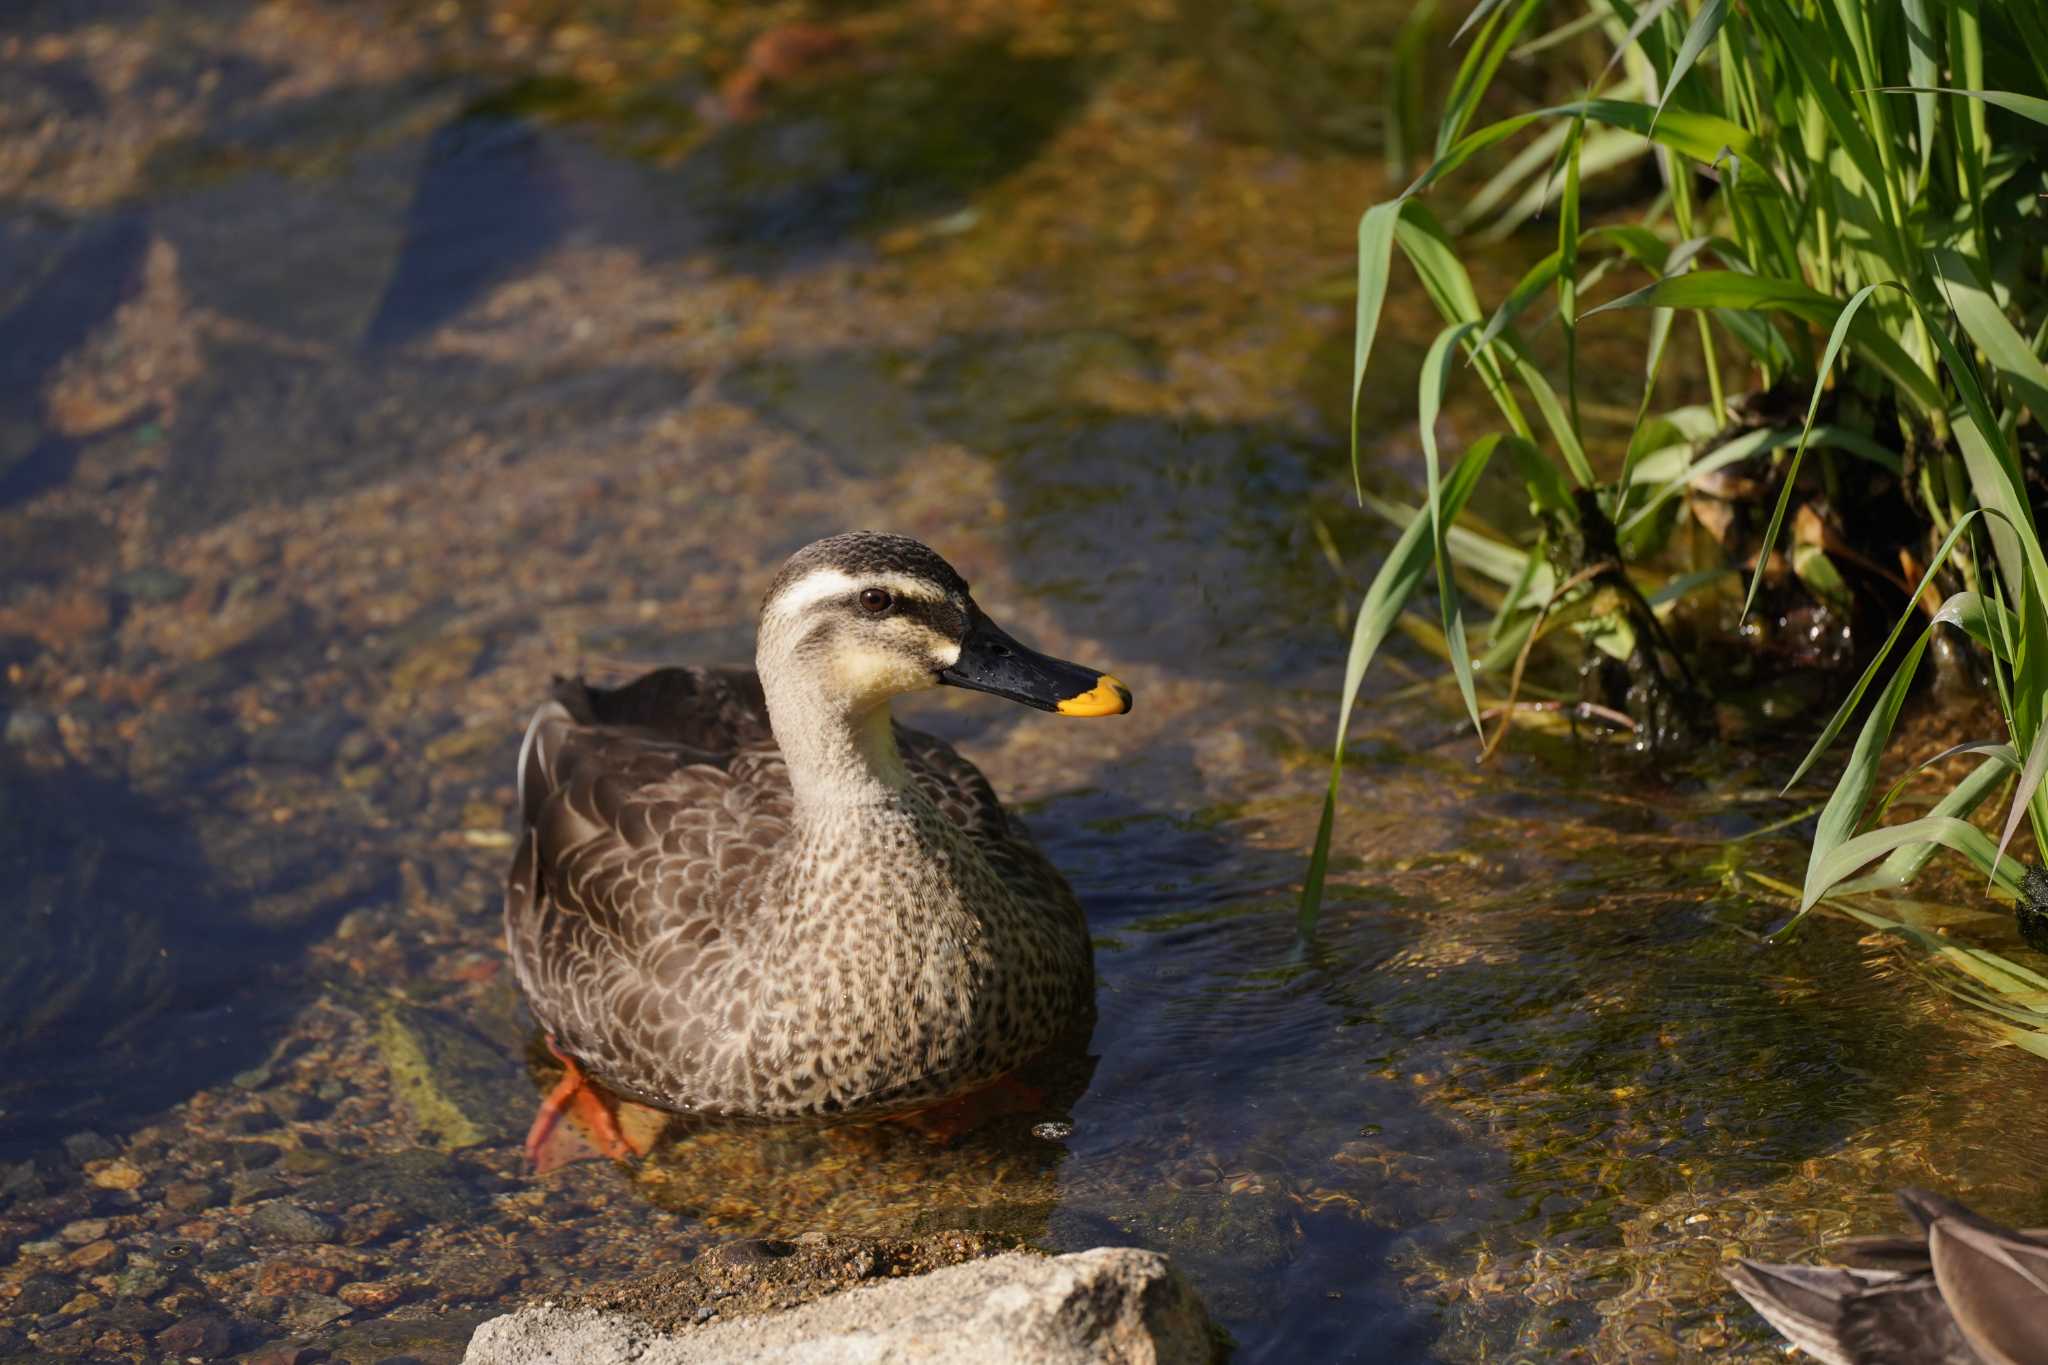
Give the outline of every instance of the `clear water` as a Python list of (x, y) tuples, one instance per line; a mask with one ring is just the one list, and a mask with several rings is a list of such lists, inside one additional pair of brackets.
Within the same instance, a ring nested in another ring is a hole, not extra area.
[[(1893, 1222), (1884, 1191), (1920, 1182), (2040, 1224), (2046, 1070), (1990, 1043), (1888, 944), (1834, 921), (1765, 947), (1780, 911), (1722, 889), (1731, 857), (1780, 873), (1800, 863), (1799, 830), (1736, 841), (1801, 809), (1773, 795), (1790, 754), (1719, 751), (1677, 777), (1612, 750), (1532, 733), (1485, 767), (1450, 707), (1386, 694), (1431, 665), (1398, 649), (1361, 714), (1346, 772), (1333, 901), (1313, 942), (1296, 938), (1293, 894), (1315, 826), (1343, 631), (1385, 537), (1349, 504), (1341, 422), (1354, 214), (1380, 190), (1363, 70), (1317, 52), (1371, 50), (1399, 14), (1311, 4), (1147, 9), (825, 7), (851, 51), (770, 91), (756, 120), (712, 126), (701, 109), (761, 22), (743, 11), (592, 9), (578, 25), (520, 3), (354, 10), (223, 4), (28, 6), (0, 30), (0, 614), (0, 860), (18, 949), (0, 964), (0, 1154), (10, 1159), (0, 1296), (13, 1349), (155, 1357), (118, 1311), (223, 1315), (241, 1347), (284, 1336), (382, 1356), (399, 1328), (492, 1310), (737, 1234), (991, 1226), (1058, 1248), (1133, 1241), (1171, 1251), (1250, 1360), (1775, 1358), (1775, 1346), (1715, 1273), (1732, 1254), (1792, 1255)], [(584, 1165), (536, 1185), (514, 1159), (533, 1094), (530, 1027), (498, 966), (497, 896), (519, 723), (552, 672), (746, 657), (756, 597), (783, 554), (816, 535), (857, 524), (902, 529), (941, 547), (1019, 637), (1117, 671), (1139, 696), (1125, 721), (1066, 724), (971, 697), (919, 699), (905, 714), (954, 738), (1016, 802), (1079, 890), (1098, 938), (1101, 1021), (1054, 1140), (1015, 1115), (944, 1149), (897, 1132), (683, 1134), (636, 1168)], [(1411, 374), (1434, 324), (1415, 290), (1389, 301), (1385, 387), (1366, 396), (1373, 478), (1396, 493), (1414, 486)], [(121, 1281), (72, 1260), (61, 1230), (99, 1218), (134, 1272), (196, 1242), (216, 1269)], [(338, 1220), (336, 1243), (280, 1250), (258, 1215), (282, 1198)], [(273, 1261), (396, 1289), (317, 1303)], [(360, 1207), (397, 1170), (412, 1193), (379, 1222)], [(20, 1309), (31, 1276), (56, 1277), (67, 1304)]]

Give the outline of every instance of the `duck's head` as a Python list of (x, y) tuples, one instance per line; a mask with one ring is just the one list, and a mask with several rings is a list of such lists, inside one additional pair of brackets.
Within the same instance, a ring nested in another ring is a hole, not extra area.
[(1071, 716), (1117, 715), (1131, 710), (1131, 693), (1121, 682), (1100, 670), (1044, 655), (1017, 642), (984, 614), (961, 577), (939, 554), (911, 538), (872, 532), (851, 532), (816, 541), (791, 556), (771, 586), (763, 605), (758, 663), (772, 694), (778, 680), (799, 676), (845, 714), (862, 714), (896, 696), (944, 685), (984, 691), (1043, 710)]

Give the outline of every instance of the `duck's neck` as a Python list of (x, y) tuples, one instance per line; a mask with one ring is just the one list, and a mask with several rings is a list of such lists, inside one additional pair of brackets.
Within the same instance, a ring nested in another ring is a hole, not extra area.
[(770, 684), (764, 679), (771, 725), (787, 766), (799, 825), (857, 817), (862, 812), (892, 807), (899, 802), (909, 778), (894, 739), (890, 709), (886, 702), (852, 710), (832, 704), (825, 698)]

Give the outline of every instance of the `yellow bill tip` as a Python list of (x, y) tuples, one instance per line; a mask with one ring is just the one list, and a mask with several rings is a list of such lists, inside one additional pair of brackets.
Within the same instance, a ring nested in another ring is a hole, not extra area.
[(1105, 674), (1099, 676), (1095, 687), (1088, 692), (1060, 701), (1055, 709), (1059, 714), (1078, 717), (1093, 717), (1125, 714), (1132, 709), (1132, 692), (1114, 676)]

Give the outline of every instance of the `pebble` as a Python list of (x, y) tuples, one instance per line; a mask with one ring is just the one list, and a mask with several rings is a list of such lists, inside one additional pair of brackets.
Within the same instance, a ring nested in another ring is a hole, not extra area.
[(273, 1130), (280, 1126), (281, 1121), (276, 1114), (267, 1109), (259, 1109), (236, 1114), (223, 1119), (218, 1126), (221, 1131), (233, 1135), (252, 1135)]
[(336, 1297), (354, 1308), (370, 1310), (385, 1310), (405, 1300), (411, 1292), (410, 1286), (398, 1279), (374, 1282), (361, 1281), (342, 1284), (336, 1292)]
[(284, 1189), (284, 1183), (275, 1175), (267, 1171), (245, 1171), (234, 1176), (230, 1185), (230, 1198), (232, 1203), (238, 1205), (251, 1204), (270, 1197)]
[(197, 1212), (213, 1206), (219, 1202), (219, 1193), (215, 1187), (203, 1181), (182, 1181), (169, 1186), (164, 1193), (164, 1203), (170, 1209), (185, 1213)]
[(283, 1149), (278, 1145), (267, 1142), (245, 1142), (234, 1144), (231, 1162), (238, 1170), (249, 1171), (264, 1169), (275, 1163), (283, 1154)]
[(331, 1295), (341, 1284), (343, 1277), (341, 1272), (330, 1267), (299, 1263), (278, 1259), (266, 1263), (258, 1270), (257, 1287), (259, 1293), (287, 1295), (297, 1293)]
[(26, 1160), (0, 1170), (0, 1200), (10, 1201), (35, 1199), (44, 1196), (47, 1189), (33, 1160)]
[(193, 582), (189, 577), (161, 565), (151, 565), (125, 572), (113, 579), (111, 586), (115, 591), (136, 601), (151, 604), (167, 603), (185, 595)]
[(169, 1272), (155, 1264), (132, 1264), (114, 1275), (113, 1287), (116, 1296), (125, 1299), (148, 1299), (158, 1294), (168, 1287), (171, 1278)]
[(301, 1294), (292, 1298), (287, 1305), (284, 1318), (287, 1325), (298, 1331), (314, 1331), (347, 1316), (353, 1311), (349, 1305), (339, 1299), (319, 1294)]
[(330, 1358), (329, 1353), (317, 1348), (297, 1343), (276, 1343), (259, 1349), (243, 1358), (243, 1365), (315, 1365)]
[(6, 712), (4, 727), (0, 727), (0, 737), (7, 745), (24, 748), (37, 748), (52, 742), (56, 737), (56, 726), (50, 716), (41, 711), (29, 708), (20, 708)]
[(25, 1277), (20, 1283), (19, 1290), (11, 1306), (16, 1314), (39, 1315), (54, 1312), (73, 1297), (74, 1288), (68, 1280), (53, 1274), (41, 1273)]
[(92, 1184), (101, 1189), (125, 1191), (139, 1189), (146, 1181), (146, 1175), (141, 1169), (125, 1159), (116, 1158), (103, 1163), (95, 1162), (87, 1169)]
[(253, 1232), (273, 1240), (297, 1244), (316, 1244), (330, 1242), (335, 1239), (336, 1229), (331, 1221), (287, 1201), (282, 1200), (266, 1204), (257, 1209), (248, 1222)]
[(68, 1257), (68, 1263), (73, 1269), (84, 1272), (109, 1272), (118, 1268), (123, 1262), (125, 1255), (121, 1247), (111, 1240), (101, 1239), (79, 1247)]
[(119, 1149), (101, 1135), (88, 1130), (74, 1134), (64, 1139), (62, 1145), (74, 1163), (83, 1167), (94, 1161), (110, 1159), (118, 1155)]
[(198, 1314), (182, 1320), (158, 1333), (154, 1341), (159, 1351), (179, 1357), (198, 1357), (202, 1359), (216, 1359), (226, 1355), (232, 1347), (232, 1335), (226, 1322), (215, 1314)]
[(88, 1219), (71, 1222), (58, 1231), (58, 1240), (78, 1247), (99, 1240), (106, 1236), (110, 1225), (107, 1219)]

